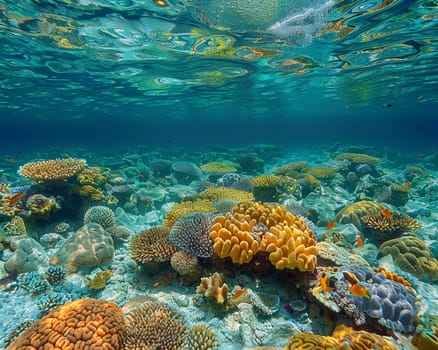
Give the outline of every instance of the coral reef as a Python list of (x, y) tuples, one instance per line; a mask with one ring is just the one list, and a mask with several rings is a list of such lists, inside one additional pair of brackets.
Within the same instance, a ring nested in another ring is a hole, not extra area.
[(412, 344), (416, 346), (420, 350), (434, 350), (438, 349), (438, 315), (423, 315), (417, 319), (415, 332), (412, 339)]
[(376, 202), (370, 201), (360, 201), (348, 205), (339, 211), (336, 215), (336, 220), (338, 223), (345, 224), (352, 223), (360, 230), (364, 229), (365, 226), (362, 220), (365, 215), (380, 213), (386, 207), (381, 204)]
[(87, 167), (78, 173), (77, 178), (78, 182), (82, 185), (90, 185), (94, 187), (103, 185), (107, 182), (109, 175), (109, 170), (107, 169), (96, 167)]
[(20, 334), (34, 323), (34, 322), (35, 321), (26, 319), (10, 330), (9, 331), (4, 341), (5, 346), (9, 348), (9, 347), (13, 342)]
[(142, 231), (134, 235), (130, 242), (129, 246), (131, 251), (131, 258), (140, 264), (146, 264), (152, 262), (160, 262), (169, 261), (172, 256), (178, 249), (169, 241), (169, 229), (166, 227), (152, 227), (152, 228)]
[(332, 178), (336, 176), (337, 172), (336, 170), (331, 168), (325, 167), (306, 167), (302, 169), (303, 174), (304, 173), (309, 174), (315, 177), (320, 180), (327, 180)]
[(384, 255), (391, 254), (396, 264), (403, 270), (410, 273), (418, 278), (427, 279), (434, 281), (438, 281), (438, 260), (434, 258), (432, 253), (425, 243), (425, 242), (417, 237), (411, 236), (405, 236), (403, 237), (397, 238), (387, 241), (380, 245), (379, 252)]
[(293, 162), (285, 165), (283, 166), (277, 167), (273, 169), (273, 173), (279, 175), (283, 175), (288, 176), (293, 178), (297, 178), (299, 176), (299, 172), (308, 165), (306, 161), (296, 161), (298, 162)]
[(105, 194), (99, 189), (98, 189), (91, 185), (85, 185), (79, 188), (79, 194), (84, 197), (89, 197), (91, 200), (96, 201), (100, 201), (105, 199)]
[(109, 262), (112, 260), (114, 253), (113, 241), (109, 233), (104, 230), (102, 226), (96, 223), (89, 223), (80, 228), (73, 236), (69, 237), (59, 249), (55, 253), (49, 261), (51, 265), (63, 265), (70, 273), (75, 272), (82, 266), (87, 266), (91, 267), (100, 266)]
[(126, 330), (124, 336), (124, 350), (149, 349), (176, 350), (183, 350), (186, 337), (186, 326), (184, 321), (179, 313), (163, 304), (159, 304), (152, 301), (148, 301), (140, 305), (131, 309), (126, 316)]
[(289, 339), (287, 344), (285, 350), (308, 350), (312, 349), (317, 350), (325, 350), (334, 349), (338, 347), (339, 341), (333, 337), (327, 336), (323, 336), (315, 334), (311, 332), (302, 332), (294, 335)]
[(214, 213), (217, 211), (212, 206), (212, 202), (207, 199), (199, 199), (194, 201), (187, 201), (180, 203), (175, 203), (172, 209), (168, 211), (165, 215), (164, 226), (169, 227), (169, 228), (181, 217), (187, 214), (195, 212), (203, 212)]
[(100, 225), (105, 229), (112, 227), (115, 223), (115, 216), (113, 211), (109, 208), (105, 206), (94, 206), (89, 208), (86, 212), (84, 216), (84, 225), (91, 223), (96, 223)]
[(253, 194), (249, 192), (244, 191), (231, 188), (216, 187), (212, 187), (207, 189), (200, 193), (200, 198), (209, 200), (215, 202), (222, 200), (235, 200), (240, 202), (243, 201), (251, 201), (253, 198)]
[(81, 349), (101, 347), (110, 350), (117, 350), (122, 349), (123, 336), (125, 329), (125, 323), (122, 311), (119, 306), (111, 302), (89, 298), (85, 298), (69, 302), (50, 313), (34, 323), (28, 328), (13, 342), (9, 348), (11, 350), (34, 350), (46, 348), (73, 349)]
[(222, 276), (218, 272), (214, 272), (210, 277), (205, 277), (201, 278), (200, 285), (196, 288), (196, 293), (204, 296), (204, 297), (213, 299), (218, 304), (223, 304), (227, 300), (228, 294), (228, 288), (227, 284), (223, 282)]
[(18, 173), (22, 176), (39, 182), (43, 182), (55, 180), (66, 180), (76, 175), (86, 167), (86, 161), (82, 159), (68, 158), (64, 159), (59, 159), (26, 163), (19, 168)]
[(169, 240), (178, 248), (192, 255), (200, 257), (210, 257), (213, 253), (213, 242), (210, 236), (210, 230), (213, 223), (213, 217), (210, 213), (194, 212), (181, 217), (173, 224), (169, 234)]

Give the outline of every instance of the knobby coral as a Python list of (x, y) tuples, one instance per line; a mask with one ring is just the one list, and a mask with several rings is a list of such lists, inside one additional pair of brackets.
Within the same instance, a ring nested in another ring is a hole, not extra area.
[(201, 294), (205, 297), (214, 299), (218, 304), (224, 304), (227, 298), (228, 294), (228, 288), (227, 284), (223, 282), (222, 276), (217, 272), (209, 277), (205, 277), (201, 278), (200, 284), (196, 290), (197, 294)]
[(40, 182), (55, 180), (66, 180), (76, 175), (86, 167), (86, 161), (82, 159), (70, 158), (60, 159), (32, 162), (27, 163), (19, 168), (18, 173), (22, 176)]
[(121, 308), (115, 304), (111, 302), (89, 298), (75, 300), (65, 304), (37, 321), (24, 331), (11, 345), (8, 349), (13, 350), (66, 349), (95, 349), (100, 348), (110, 350), (117, 350), (122, 349), (123, 336), (125, 329), (125, 322)]

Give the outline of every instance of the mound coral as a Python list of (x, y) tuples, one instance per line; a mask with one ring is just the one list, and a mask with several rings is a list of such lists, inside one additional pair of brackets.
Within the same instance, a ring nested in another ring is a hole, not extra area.
[(144, 264), (154, 261), (159, 262), (169, 261), (172, 256), (178, 249), (169, 241), (169, 229), (166, 227), (152, 227), (152, 228), (139, 232), (131, 239), (130, 244), (131, 256), (137, 263)]
[(195, 212), (203, 212), (214, 213), (217, 211), (212, 206), (213, 203), (207, 199), (199, 199), (194, 201), (187, 201), (180, 203), (175, 203), (172, 209), (165, 214), (164, 226), (169, 228), (181, 217), (187, 214)]
[(115, 223), (115, 215), (113, 211), (109, 208), (105, 206), (93, 206), (87, 210), (84, 216), (84, 225), (91, 223), (96, 223), (100, 225), (105, 229), (112, 227)]
[(183, 350), (186, 337), (186, 326), (184, 321), (179, 313), (163, 304), (159, 304), (152, 301), (148, 301), (130, 310), (126, 316), (126, 330), (124, 336), (124, 350), (149, 349), (176, 350)]
[(200, 257), (209, 257), (213, 255), (213, 242), (210, 236), (210, 229), (213, 223), (213, 216), (208, 213), (196, 213), (198, 212), (188, 214), (180, 218), (173, 224), (169, 234), (169, 240), (178, 248), (192, 255)]
[(341, 153), (334, 158), (337, 160), (348, 160), (352, 162), (353, 163), (363, 163), (371, 165), (378, 165), (381, 163), (381, 159), (376, 157), (365, 154), (359, 153)]
[(360, 231), (365, 228), (362, 218), (367, 215), (372, 214), (380, 213), (385, 207), (381, 204), (376, 202), (370, 201), (359, 201), (346, 206), (337, 213), (336, 218), (336, 222), (343, 224), (353, 223)]
[(394, 261), (401, 269), (421, 279), (429, 279), (433, 281), (438, 281), (438, 260), (434, 258), (432, 253), (425, 243), (425, 242), (418, 238), (413, 236), (405, 236), (387, 241), (380, 245), (379, 252), (384, 255), (391, 254)]
[(242, 264), (249, 262), (258, 251), (264, 251), (269, 253), (269, 261), (278, 269), (288, 268), (292, 269), (297, 268), (303, 271), (312, 271), (316, 264), (316, 241), (313, 232), (308, 228), (303, 219), (288, 212), (283, 206), (275, 204), (263, 204), (256, 202), (244, 202), (234, 207), (233, 212), (215, 218), (211, 231), (211, 236), (214, 242), (213, 249), (221, 258), (231, 257), (232, 262)]
[(223, 282), (222, 276), (218, 272), (214, 272), (210, 277), (205, 277), (201, 278), (200, 284), (197, 288), (195, 293), (200, 294), (207, 298), (213, 298), (217, 304), (224, 304), (228, 296), (228, 288), (227, 284)]
[(69, 302), (58, 308), (34, 323), (22, 333), (11, 345), (8, 349), (13, 350), (62, 349), (86, 349), (101, 348), (111, 350), (117, 350), (122, 349), (123, 336), (125, 329), (125, 322), (121, 308), (112, 302), (88, 298), (84, 298)]
[(18, 172), (21, 176), (40, 182), (56, 180), (66, 180), (76, 175), (86, 167), (86, 161), (82, 159), (67, 158), (65, 159), (59, 159), (26, 163), (19, 168)]
[(275, 168), (274, 167), (273, 173), (279, 175), (285, 175), (293, 178), (297, 178), (297, 176), (299, 173), (299, 171), (307, 166), (307, 162), (305, 161), (296, 161), (298, 162), (293, 162), (286, 165)]
[(247, 201), (251, 201), (253, 198), (253, 194), (249, 192), (244, 191), (231, 188), (217, 187), (212, 187), (205, 190), (200, 193), (200, 198), (209, 200), (215, 202), (222, 200), (226, 200)]
[(51, 257), (50, 262), (51, 265), (62, 265), (71, 273), (77, 271), (80, 266), (87, 266), (91, 267), (100, 266), (109, 262), (112, 260), (114, 253), (114, 248), (113, 241), (109, 233), (104, 230), (101, 225), (94, 223), (89, 223), (80, 228), (75, 234), (68, 238), (55, 254)]
[(214, 331), (208, 328), (207, 324), (198, 324), (191, 327), (187, 338), (186, 347), (191, 350), (213, 350), (218, 349), (219, 345), (218, 340)]
[(322, 241), (317, 243), (318, 255), (319, 262), (323, 259), (333, 264), (340, 266), (356, 265), (369, 266), (368, 262), (359, 254), (352, 253), (346, 249), (333, 243), (326, 241)]
[(322, 179), (326, 180), (335, 177), (337, 173), (335, 169), (324, 167), (306, 167), (301, 171), (304, 173), (310, 174), (318, 179)]
[(181, 250), (173, 254), (170, 260), (171, 267), (175, 270), (185, 283), (192, 283), (198, 280), (201, 276), (202, 271), (199, 265), (198, 266), (198, 261), (197, 257), (186, 253)]
[(279, 194), (279, 188), (282, 184), (281, 180), (278, 176), (270, 175), (261, 175), (255, 177), (252, 179), (253, 187), (254, 199), (257, 201), (268, 202), (276, 200)]
[(385, 211), (386, 215), (380, 211), (379, 212), (365, 215), (361, 219), (362, 223), (365, 224), (366, 228), (371, 231), (376, 239), (381, 242), (398, 237), (403, 233), (416, 231), (421, 227), (420, 223), (416, 220), (407, 215), (389, 211)]

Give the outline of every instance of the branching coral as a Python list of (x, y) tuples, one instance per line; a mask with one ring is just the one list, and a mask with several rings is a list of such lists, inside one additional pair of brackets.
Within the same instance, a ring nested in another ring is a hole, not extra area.
[(172, 209), (165, 214), (164, 226), (169, 228), (181, 217), (187, 214), (195, 212), (203, 212), (214, 213), (217, 211), (212, 206), (213, 203), (207, 199), (199, 199), (194, 201), (187, 201), (180, 203), (175, 203)]
[(28, 328), (13, 342), (9, 348), (11, 350), (33, 350), (54, 348), (61, 349), (86, 349), (101, 348), (109, 350), (117, 350), (122, 349), (123, 334), (125, 330), (125, 323), (122, 311), (119, 306), (111, 302), (88, 298), (73, 301), (66, 304), (51, 312), (33, 324)]
[(131, 257), (138, 263), (143, 264), (154, 261), (159, 262), (169, 261), (172, 256), (178, 249), (169, 241), (169, 229), (166, 227), (154, 227), (137, 233), (130, 242)]
[(55, 180), (66, 180), (76, 175), (86, 167), (86, 161), (82, 159), (67, 158), (65, 159), (59, 159), (26, 163), (18, 169), (18, 173), (22, 176), (40, 182)]
[(124, 350), (133, 350), (142, 349), (153, 350), (157, 349), (166, 350), (183, 350), (186, 337), (186, 326), (184, 321), (179, 313), (163, 304), (159, 304), (152, 301), (148, 301), (130, 310), (126, 316), (126, 331), (124, 335)]
[(108, 179), (108, 169), (106, 169), (95, 167), (85, 167), (77, 176), (78, 182), (82, 185), (100, 186), (104, 184)]

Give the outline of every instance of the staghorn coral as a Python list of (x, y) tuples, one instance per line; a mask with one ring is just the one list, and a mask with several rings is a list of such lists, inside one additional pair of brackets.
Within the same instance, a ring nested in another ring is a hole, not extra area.
[(343, 224), (353, 223), (359, 230), (363, 230), (365, 226), (362, 220), (364, 216), (381, 212), (386, 207), (381, 204), (376, 202), (370, 201), (359, 201), (346, 206), (337, 213), (336, 218), (336, 222)]
[(224, 304), (228, 296), (228, 288), (227, 284), (223, 282), (221, 275), (217, 271), (209, 277), (205, 277), (201, 278), (200, 285), (196, 288), (196, 293), (205, 296), (203, 297), (214, 299), (217, 304)]
[(97, 167), (85, 167), (77, 176), (78, 182), (82, 185), (89, 185), (94, 187), (96, 186), (100, 186), (107, 182), (108, 178), (108, 173), (109, 173), (108, 169), (101, 168)]
[(255, 177), (252, 179), (254, 198), (257, 201), (267, 202), (276, 200), (279, 194), (279, 188), (282, 184), (280, 177), (272, 175), (261, 175)]
[(18, 172), (21, 176), (40, 182), (56, 180), (66, 180), (76, 175), (86, 167), (86, 161), (82, 159), (67, 158), (65, 159), (59, 159), (26, 163), (19, 168)]
[(199, 199), (194, 201), (188, 201), (180, 203), (175, 203), (172, 209), (165, 214), (164, 226), (169, 228), (181, 217), (187, 214), (195, 212), (203, 212), (214, 213), (217, 211), (212, 206), (213, 203), (207, 199)]
[(330, 179), (336, 176), (337, 173), (335, 169), (324, 167), (306, 167), (301, 171), (304, 173), (309, 174), (317, 178), (317, 179), (324, 180)]
[(341, 153), (334, 158), (337, 160), (348, 160), (353, 163), (363, 163), (371, 165), (378, 165), (381, 163), (381, 159), (376, 157), (365, 154), (359, 153)]
[(380, 212), (364, 215), (361, 219), (362, 223), (365, 224), (366, 228), (373, 233), (376, 239), (381, 242), (390, 239), (398, 237), (403, 233), (409, 232), (413, 232), (417, 230), (421, 227), (420, 223), (416, 220), (407, 215), (401, 214), (397, 212), (389, 212), (388, 216), (384, 215), (381, 210)]
[(104, 230), (101, 225), (94, 223), (89, 223), (80, 228), (76, 233), (67, 239), (64, 243), (51, 258), (49, 262), (52, 265), (63, 265), (70, 273), (75, 272), (82, 266), (87, 266), (91, 267), (100, 266), (109, 262), (112, 260), (114, 253), (114, 248), (113, 241), (109, 233)]
[(115, 216), (113, 211), (109, 208), (105, 206), (94, 206), (89, 208), (86, 212), (84, 216), (84, 225), (91, 223), (96, 223), (100, 225), (105, 229), (107, 229), (115, 225)]
[(336, 265), (341, 266), (346, 265), (346, 266), (354, 264), (356, 265), (369, 266), (369, 264), (361, 255), (349, 252), (348, 250), (331, 242), (326, 241), (322, 241), (317, 243), (318, 254), (318, 258), (321, 258)]
[(49, 292), (45, 294), (36, 302), (38, 308), (40, 312), (40, 316), (42, 316), (71, 300), (71, 298), (67, 295), (63, 293)]
[(244, 191), (231, 188), (217, 187), (212, 187), (205, 190), (200, 193), (200, 198), (209, 200), (212, 202), (216, 202), (222, 200), (226, 200), (247, 201), (251, 201), (253, 198), (253, 194), (249, 192)]
[(131, 309), (126, 316), (126, 330), (124, 336), (124, 350), (136, 350), (140, 349), (149, 350), (183, 350), (186, 337), (186, 326), (184, 321), (179, 313), (163, 304), (159, 304), (152, 301), (148, 301), (140, 305)]
[(50, 313), (34, 323), (28, 328), (13, 342), (9, 348), (11, 350), (27, 350), (50, 349), (54, 348), (63, 349), (95, 349), (100, 348), (110, 350), (117, 350), (122, 349), (122, 342), (125, 329), (125, 323), (122, 311), (119, 306), (111, 302), (89, 298), (85, 298), (69, 302)]
[(425, 243), (425, 242), (418, 238), (413, 236), (405, 236), (403, 237), (397, 238), (387, 241), (380, 245), (379, 252), (384, 255), (391, 254), (394, 261), (401, 269), (421, 279), (429, 279), (433, 281), (438, 281), (438, 260), (434, 258), (432, 253)]
[(210, 229), (213, 223), (213, 217), (210, 213), (195, 212), (183, 216), (176, 221), (172, 226), (169, 233), (169, 240), (178, 248), (192, 255), (199, 257), (210, 257), (213, 253), (213, 242), (210, 236)]
[(311, 332), (302, 332), (294, 335), (289, 339), (287, 344), (285, 350), (323, 350), (336, 349), (339, 343), (338, 339), (328, 336), (323, 336), (315, 334)]
[(134, 235), (130, 242), (131, 258), (140, 264), (145, 264), (153, 261), (156, 262), (160, 262), (169, 261), (172, 256), (178, 249), (169, 241), (169, 229), (166, 227), (153, 227), (140, 232)]
[(207, 324), (196, 324), (191, 327), (187, 338), (186, 345), (186, 350), (215, 350), (219, 348), (219, 344), (218, 340), (214, 331), (208, 328)]
[(43, 279), (40, 273), (36, 271), (22, 273), (17, 276), (17, 286), (33, 294), (37, 294), (41, 293), (45, 291), (49, 288), (49, 283)]
[(200, 168), (205, 172), (214, 175), (222, 175), (228, 173), (232, 173), (237, 171), (236, 167), (232, 164), (221, 162), (208, 162), (210, 163), (202, 164)]

